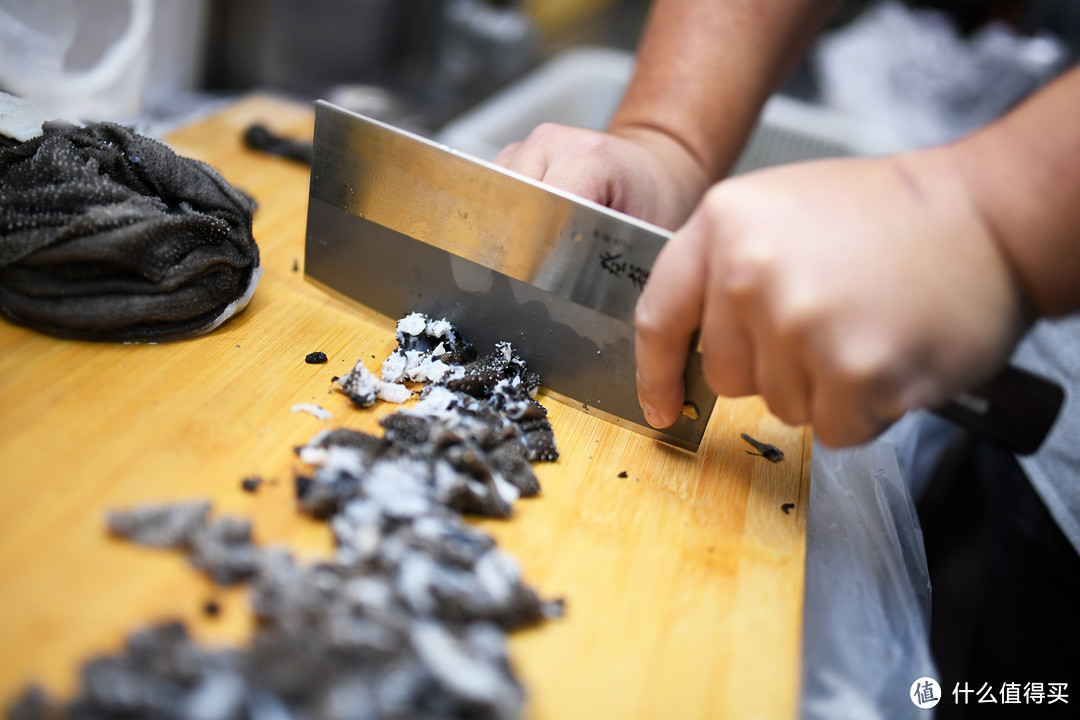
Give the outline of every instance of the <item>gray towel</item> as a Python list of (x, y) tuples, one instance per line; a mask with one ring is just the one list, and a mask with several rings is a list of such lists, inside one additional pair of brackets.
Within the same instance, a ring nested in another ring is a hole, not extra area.
[(258, 249), (251, 232), (254, 201), (229, 183), (207, 164), (177, 155), (164, 144), (116, 124), (102, 123), (79, 127), (59, 122), (46, 122), (41, 135), (10, 147), (0, 147), (0, 310), (10, 320), (53, 335), (72, 338), (117, 341), (157, 341), (178, 339), (208, 332), (245, 306), (262, 274)]

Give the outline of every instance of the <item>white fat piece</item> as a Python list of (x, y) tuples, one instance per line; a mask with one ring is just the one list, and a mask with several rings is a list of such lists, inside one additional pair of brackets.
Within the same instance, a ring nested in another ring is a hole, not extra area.
[(416, 336), (423, 334), (427, 326), (427, 320), (424, 315), (418, 312), (415, 312), (399, 320), (396, 328), (399, 333)]

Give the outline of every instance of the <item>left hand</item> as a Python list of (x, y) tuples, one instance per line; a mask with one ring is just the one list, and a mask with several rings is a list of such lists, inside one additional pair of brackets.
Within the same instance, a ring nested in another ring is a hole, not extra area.
[(770, 169), (729, 179), (714, 186), (657, 258), (636, 310), (636, 343), (639, 397), (649, 422), (658, 427), (670, 425), (679, 415), (684, 394), (683, 371), (691, 339), (699, 328), (706, 382), (719, 394), (731, 396), (761, 393), (772, 412), (789, 424), (813, 423), (818, 437), (828, 445), (845, 445), (869, 440), (909, 408), (938, 404), (957, 391), (989, 377), (1005, 360), (1028, 322), (1021, 293), (994, 238), (975, 209), (944, 148), (894, 157), (818, 161)]
[(547, 123), (536, 127), (524, 141), (507, 145), (495, 159), (495, 163), (605, 206), (666, 228), (674, 228), (683, 223), (710, 182), (707, 172), (681, 144), (661, 131), (648, 128), (623, 127), (616, 131), (604, 132)]

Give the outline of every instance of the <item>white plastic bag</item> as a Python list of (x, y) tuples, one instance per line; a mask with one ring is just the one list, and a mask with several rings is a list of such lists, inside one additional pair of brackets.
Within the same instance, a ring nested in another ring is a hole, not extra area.
[(26, 99), (46, 118), (107, 120), (135, 117), (140, 112), (149, 58), (148, 46), (154, 11), (155, 0), (131, 0), (127, 27), (116, 37), (93, 68), (70, 70), (64, 62), (78, 32), (74, 0), (0, 0), (0, 87), (12, 94)]
[(876, 3), (852, 22), (821, 38), (814, 55), (824, 105), (878, 123), (902, 139), (911, 148), (952, 141), (990, 122), (1062, 70), (1068, 58), (1067, 46), (1060, 39), (1045, 33), (1026, 38), (1003, 23), (988, 23), (969, 37), (963, 37), (953, 19), (943, 11), (907, 7), (895, 0)]
[(864, 720), (928, 716), (911, 699), (911, 686), (918, 678), (936, 675), (929, 648), (930, 585), (921, 532), (910, 491), (902, 476), (895, 448), (882, 439), (857, 448), (834, 450), (815, 443), (809, 502), (803, 644), (802, 717), (835, 720), (854, 717)]

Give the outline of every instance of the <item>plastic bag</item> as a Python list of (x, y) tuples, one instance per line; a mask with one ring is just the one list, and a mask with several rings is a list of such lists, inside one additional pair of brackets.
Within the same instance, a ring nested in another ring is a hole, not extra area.
[(1003, 23), (988, 23), (969, 37), (963, 37), (953, 19), (941, 10), (909, 8), (894, 0), (875, 4), (855, 20), (820, 39), (814, 57), (824, 105), (873, 121), (897, 135), (899, 144), (920, 147), (954, 140), (993, 120), (1065, 68), (1069, 50), (1060, 38), (1043, 33), (1027, 38)]
[(131, 0), (127, 27), (117, 36), (94, 67), (78, 70), (67, 69), (65, 62), (79, 29), (73, 0), (0, 0), (0, 86), (10, 93), (26, 99), (44, 116), (50, 119), (99, 120), (128, 118), (138, 115), (145, 86), (149, 55), (149, 40), (156, 0)]
[(927, 717), (926, 711), (916, 706), (910, 694), (912, 685), (920, 677), (937, 675), (929, 649), (930, 585), (923, 542), (911, 492), (901, 473), (897, 449), (882, 439), (856, 448), (835, 450), (814, 443), (808, 521), (803, 648), (802, 717), (807, 718), (880, 718)]

